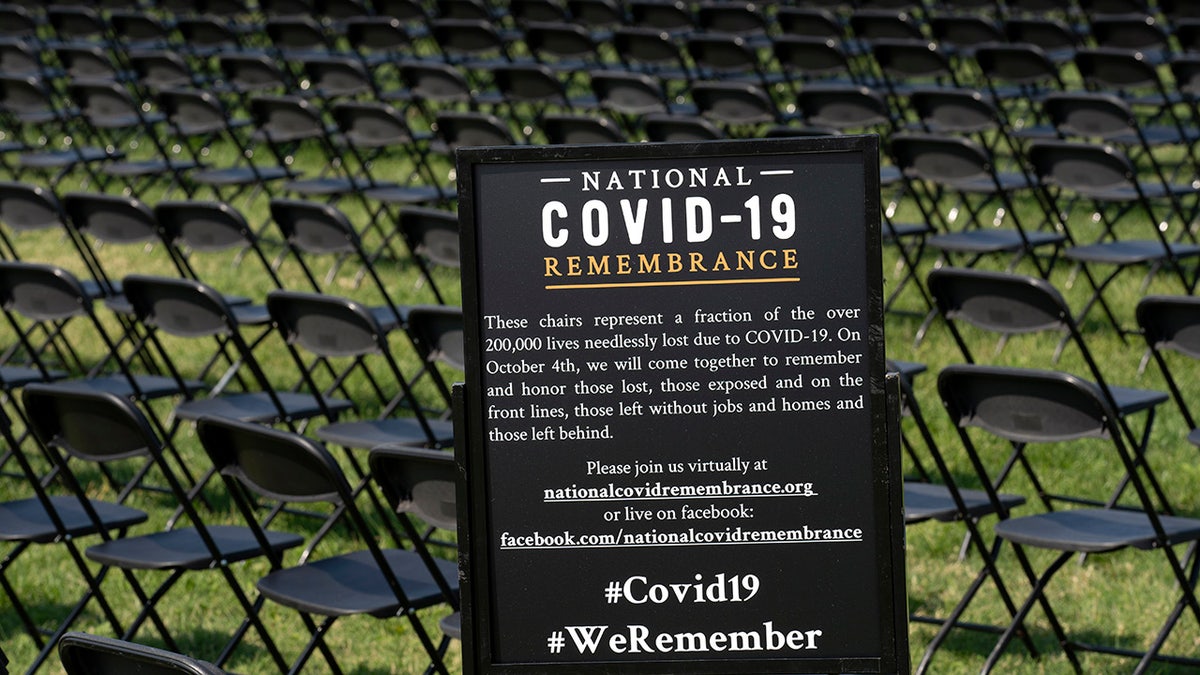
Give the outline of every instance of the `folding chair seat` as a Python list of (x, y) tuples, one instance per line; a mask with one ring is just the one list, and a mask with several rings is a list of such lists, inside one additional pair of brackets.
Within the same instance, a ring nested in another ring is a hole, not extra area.
[(121, 38), (114, 41), (118, 49), (123, 50), (127, 57), (132, 51), (169, 48), (179, 45), (173, 34), (173, 25), (152, 13), (141, 9), (116, 9), (109, 12), (107, 19), (113, 35)]
[(433, 560), (421, 547), (381, 549), (376, 542), (377, 534), (355, 503), (354, 490), (332, 456), (322, 445), (299, 435), (233, 421), (203, 420), (197, 428), (201, 443), (226, 484), (229, 493), (249, 527), (256, 525), (255, 505), (250, 495), (275, 500), (327, 503), (356, 536), (362, 549), (318, 558), (324, 530), (310, 538), (298, 565), (286, 566), (278, 555), (270, 555), (271, 570), (256, 583), (261, 596), (275, 603), (298, 611), (312, 638), (295, 659), (290, 670), (299, 673), (314, 651), (321, 651), (330, 669), (340, 671), (332, 650), (326, 645), (324, 637), (339, 617), (357, 615), (386, 619), (403, 617), (441, 674), (448, 675), (437, 648), (420, 620), (419, 611), (446, 605), (457, 607), (458, 567), (448, 560)]
[(968, 63), (975, 47), (981, 44), (1008, 41), (1002, 23), (994, 16), (981, 13), (971, 13), (958, 9), (932, 13), (928, 18), (930, 34), (936, 44), (949, 53), (963, 57)]
[(1174, 401), (1181, 413), (1187, 429), (1186, 440), (1193, 445), (1200, 446), (1200, 429), (1188, 403), (1195, 395), (1189, 380), (1184, 378), (1179, 360), (1200, 358), (1200, 344), (1197, 340), (1197, 327), (1200, 323), (1200, 299), (1190, 296), (1153, 295), (1142, 298), (1136, 308), (1137, 324), (1143, 335), (1149, 350), (1142, 363), (1152, 357), (1156, 364)]
[(643, 129), (647, 140), (655, 142), (688, 142), (714, 140), (726, 138), (725, 133), (712, 122), (703, 117), (690, 115), (680, 115), (653, 113), (645, 116), (643, 120)]
[(1073, 261), (1085, 270), (1095, 265), (1111, 267), (1111, 271), (1101, 280), (1090, 279), (1094, 293), (1076, 317), (1080, 322), (1093, 305), (1099, 304), (1115, 329), (1123, 334), (1127, 330), (1104, 297), (1104, 291), (1126, 268), (1147, 267), (1152, 272), (1164, 267), (1187, 294), (1195, 290), (1197, 273), (1185, 268), (1185, 263), (1200, 255), (1200, 246), (1187, 225), (1197, 205), (1186, 207), (1183, 200), (1196, 198), (1195, 190), (1188, 184), (1164, 183), (1156, 176), (1139, 173), (1127, 155), (1113, 146), (1061, 141), (1035, 141), (1029, 146), (1028, 157), (1044, 196), (1043, 202), (1051, 208), (1047, 214), (1057, 226), (1060, 221), (1067, 232), (1081, 226), (1068, 224), (1072, 210), (1089, 209), (1098, 216), (1100, 232), (1086, 241), (1080, 231), (1072, 235), (1073, 245), (1064, 251), (1064, 258)]
[(501, 145), (515, 145), (519, 143), (506, 121), (493, 114), (474, 112), (447, 112), (440, 112), (436, 117), (436, 140), (432, 147), (434, 153), (449, 159), (458, 147), (467, 147)]
[[(1024, 225), (1015, 207), (1014, 194), (1034, 193), (1034, 180), (1020, 171), (1001, 172), (988, 149), (967, 138), (932, 134), (901, 133), (891, 138), (891, 153), (926, 222), (934, 226), (940, 233), (927, 239), (929, 246), (939, 251), (944, 260), (960, 255), (966, 256), (965, 265), (971, 266), (984, 256), (998, 254), (1008, 257), (1010, 268), (1026, 257), (1031, 260), (1041, 276), (1048, 276), (1055, 256), (1066, 239), (1060, 232), (1035, 230)], [(1051, 259), (1042, 260), (1040, 255), (1045, 248), (1051, 251)], [(944, 210), (944, 197), (951, 197), (950, 210)], [(953, 221), (960, 216), (964, 221), (961, 226), (955, 227)], [(1005, 221), (1008, 227), (995, 226)]]
[(495, 7), (485, 0), (434, 0), (434, 15), (440, 18), (478, 20), (500, 23), (508, 14), (501, 7)]
[[(1141, 464), (1148, 446), (1158, 406), (1168, 400), (1168, 394), (1156, 390), (1118, 386), (1109, 382), (1072, 315), (1070, 308), (1057, 289), (1045, 280), (1030, 276), (946, 267), (933, 270), (928, 279), (929, 290), (966, 362), (974, 363), (975, 359), (959, 327), (962, 322), (1001, 336), (999, 346), (1004, 346), (1011, 337), (1026, 334), (1051, 332), (1061, 334), (1062, 339), (1052, 358), (1043, 359), (1046, 364), (1057, 361), (1067, 343), (1072, 344), (1084, 366), (1084, 371), (1120, 419), (1116, 422)], [(1040, 498), (1047, 509), (1053, 508), (1052, 502), (1063, 498), (1031, 476)], [(1168, 513), (1171, 507), (1156, 479), (1150, 474), (1144, 479)], [(1109, 500), (1091, 504), (1114, 506), (1126, 486), (1127, 479), (1120, 483)], [(1129, 417), (1145, 413), (1140, 433), (1129, 424)], [(1001, 483), (1013, 467), (1011, 462), (995, 477)]]
[[(134, 99), (127, 89), (116, 82), (98, 83), (75, 82), (69, 86), (69, 94), (80, 106), (81, 117), (94, 131), (96, 138), (108, 146), (117, 148), (123, 159), (105, 164), (98, 170), (125, 184), (132, 195), (142, 195), (152, 187), (165, 184), (166, 194), (178, 186), (189, 197), (194, 193), (187, 173), (199, 166), (196, 162), (171, 151), (169, 138), (164, 137), (162, 129), (167, 119), (165, 115)], [(138, 152), (138, 148), (148, 148), (152, 153)]]
[[(172, 89), (158, 93), (157, 101), (168, 118), (181, 145), (196, 158), (206, 158), (204, 165), (189, 173), (189, 180), (197, 186), (207, 187), (216, 199), (233, 203), (245, 196), (248, 203), (260, 192), (273, 197), (280, 181), (290, 180), (294, 174), (288, 167), (254, 160), (245, 120), (234, 118), (218, 96), (210, 92), (190, 89)], [(211, 160), (223, 143), (229, 143), (236, 151), (221, 154), (232, 158), (229, 162), (218, 164)]]
[[(232, 655), (246, 633), (252, 626), (275, 663), (283, 671), (284, 661), (258, 616), (263, 600), (250, 601), (233, 570), (234, 564), (264, 557), (277, 559), (283, 552), (303, 544), (303, 538), (288, 533), (228, 525), (209, 525), (199, 515), (185, 484), (165, 457), (173, 450), (152, 427), (146, 416), (126, 398), (111, 393), (33, 384), (24, 391), (24, 402), (36, 436), (49, 448), (76, 495), (86, 496), (89, 490), (66, 470), (66, 458), (98, 467), (124, 459), (137, 458), (146, 459), (168, 485), (179, 512), (166, 529), (112, 539), (88, 547), (84, 554), (104, 570), (119, 569), (140, 604), (138, 615), (126, 625), (122, 640), (132, 640), (147, 619), (152, 623), (169, 649), (179, 652), (179, 647), (156, 607), (189, 572), (217, 569), (245, 617), (214, 663), (222, 666)], [(148, 595), (137, 573), (150, 571), (167, 573)], [(180, 526), (177, 520), (187, 520), (187, 526)]]
[(243, 51), (245, 47), (243, 40), (244, 34), (233, 22), (234, 18), (210, 14), (199, 14), (191, 16), (179, 16), (174, 25), (180, 36), (180, 47), (183, 53), (195, 59), (206, 60), (222, 53)]
[[(75, 108), (59, 107), (39, 76), (14, 76), (0, 75), (0, 110), (15, 136), (27, 149), (17, 155), (15, 161), (24, 181), (28, 172), (35, 174), (47, 181), (49, 188), (54, 189), (66, 178), (78, 170), (82, 172), (81, 178), (91, 181), (102, 190), (108, 185), (98, 170), (99, 166), (121, 158), (117, 152), (90, 145), (91, 139), (84, 137), (76, 138), (74, 121), (79, 113)], [(55, 140), (69, 138), (71, 142), (62, 142), (60, 148), (50, 144)]]
[(868, 5), (852, 10), (848, 18), (848, 24), (851, 36), (857, 39), (869, 50), (871, 44), (878, 40), (908, 40), (923, 41), (927, 39), (917, 16), (909, 12), (895, 9), (877, 8)]
[(719, 124), (730, 137), (755, 137), (764, 125), (785, 124), (790, 117), (779, 110), (769, 94), (756, 84), (748, 82), (728, 81), (705, 81), (693, 83), (690, 90), (693, 101), (701, 115)]
[(439, 18), (430, 21), (430, 32), (446, 63), (465, 69), (468, 77), (476, 87), (487, 88), (487, 80), (477, 78), (472, 80), (474, 72), (502, 63), (513, 62), (513, 56), (510, 50), (510, 40), (492, 22), (482, 19), (467, 19)]
[(1040, 116), (1040, 108), (1036, 104), (1047, 92), (1067, 90), (1059, 68), (1040, 47), (1026, 43), (1001, 44), (992, 43), (978, 46), (974, 52), (975, 63), (984, 78), (989, 93), (1002, 112), (1011, 132), (1017, 135), (1028, 129), (1037, 129), (1045, 123)]
[[(366, 397), (343, 394), (344, 398), (356, 403), (358, 418), (333, 422), (315, 429), (316, 437), (328, 443), (351, 449), (368, 449), (384, 443), (397, 443), (438, 448), (448, 447), (454, 436), (450, 422), (436, 418), (444, 412), (419, 399), (410, 384), (414, 376), (403, 372), (399, 360), (405, 353), (393, 347), (389, 339), (393, 332), (361, 304), (341, 297), (284, 291), (274, 291), (268, 295), (268, 309), (294, 360), (304, 391), (322, 397), (345, 391), (348, 377), (357, 373), (365, 378), (370, 393)], [(411, 338), (399, 330), (404, 338), (398, 340), (405, 350), (411, 349)], [(376, 409), (380, 412), (372, 416), (368, 411)]]
[[(939, 376), (938, 389), (958, 432), (972, 456), (978, 472), (987, 477), (970, 437), (972, 428), (1015, 444), (1035, 444), (1065, 461), (1083, 462), (1100, 471), (1102, 458), (1115, 459), (1130, 478), (1137, 499), (1132, 508), (1076, 508), (1008, 518), (995, 524), (994, 535), (1011, 543), (1032, 588), (1009, 628), (1001, 635), (982, 669), (990, 673), (1035, 604), (1040, 605), (1075, 672), (1083, 672), (1077, 651), (1092, 651), (1140, 659), (1133, 672), (1143, 673), (1159, 658), (1161, 649), (1185, 609), (1200, 622), (1200, 605), (1193, 594), (1197, 560), (1183, 560), (1174, 548), (1181, 543), (1194, 544), (1200, 537), (1200, 519), (1157, 515), (1152, 498), (1137, 472), (1137, 459), (1127, 447), (1114, 410), (1096, 386), (1064, 373), (963, 365), (946, 367)], [(1049, 583), (1070, 559), (1079, 554), (1097, 555), (1123, 550), (1161, 551), (1170, 570), (1169, 584), (1180, 597), (1145, 650), (1082, 643), (1068, 636), (1047, 594)], [(1038, 574), (1024, 553), (1026, 547), (1057, 551), (1057, 557)], [(1197, 660), (1191, 655), (1170, 659), (1175, 663), (1197, 666)], [(1100, 484), (1106, 477), (1099, 475), (1088, 484)]]
[(208, 85), (208, 73), (196, 71), (176, 49), (145, 49), (130, 51), (128, 59), (131, 70), (135, 76), (138, 89), (147, 93), (153, 98), (161, 91), (170, 89), (202, 87)]
[[(385, 102), (338, 102), (328, 110), (340, 134), (341, 145), (355, 161), (354, 175), (359, 178), (361, 196), (387, 204), (420, 204), (443, 203), (454, 197), (442, 184), (428, 158), (431, 138), (417, 135), (410, 127), (402, 111)], [(378, 174), (384, 171), (409, 176), (404, 182), (384, 181)]]
[(26, 38), (1, 38), (0, 43), (0, 74), (7, 76), (26, 76), (39, 77), (52, 82), (63, 76), (62, 70), (55, 64), (47, 62), (45, 58), (47, 54), (37, 47), (36, 43)]
[(269, 15), (262, 28), (270, 46), (270, 53), (288, 65), (293, 75), (298, 81), (302, 71), (298, 66), (299, 62), (312, 58), (332, 56), (335, 51), (332, 38), (327, 34), (325, 27), (310, 15), (297, 15), (291, 16)]
[(230, 53), (218, 53), (217, 62), (220, 91), (236, 94), (243, 109), (248, 108), (250, 97), (257, 95), (287, 95), (299, 93), (301, 90), (292, 73), (278, 62), (272, 55), (258, 51), (246, 51)]
[(780, 35), (831, 39), (845, 47), (848, 53), (858, 54), (858, 43), (850, 38), (847, 25), (833, 9), (817, 6), (810, 4), (802, 5), (782, 5), (776, 9), (774, 19)]
[(131, 642), (77, 632), (72, 632), (63, 636), (57, 645), (63, 668), (68, 675), (115, 675), (125, 672), (153, 672), (162, 675), (224, 675), (224, 671), (210, 663), (172, 652)]
[(0, 38), (18, 40), (40, 41), (40, 21), (27, 8), (17, 4), (5, 4), (0, 7)]
[(135, 79), (133, 74), (126, 68), (124, 63), (116, 61), (113, 55), (104, 45), (89, 43), (68, 43), (55, 46), (51, 51), (57, 64), (62, 68), (62, 75), (76, 82), (105, 82), (114, 81), (129, 83)]
[(300, 75), (299, 82), (305, 98), (309, 98), (326, 107), (343, 100), (384, 100), (392, 98), (403, 98), (405, 93), (389, 89), (376, 78), (377, 69), (369, 69), (358, 57), (339, 55), (312, 55), (296, 60)]
[(429, 22), (432, 18), (425, 4), (419, 0), (376, 0), (372, 3), (376, 16), (390, 17), (399, 20), (412, 37), (427, 37), (429, 33)]
[[(17, 462), (22, 483), (21, 493), (32, 492), (32, 496), (21, 498), (12, 497), (0, 502), (0, 542), (4, 543), (5, 555), (0, 561), (0, 585), (20, 625), (40, 652), (28, 668), (35, 672), (51, 653), (59, 639), (94, 599), (105, 619), (115, 631), (121, 632), (121, 625), (100, 585), (105, 575), (95, 574), (87, 565), (81, 548), (84, 536), (121, 537), (129, 528), (148, 520), (148, 514), (137, 509), (96, 499), (81, 499), (74, 496), (48, 494), (37, 471), (26, 456), (20, 440), (15, 437), (11, 421), (0, 408), (0, 439), (8, 448), (7, 455)], [(15, 585), (4, 575), (21, 570), (21, 553), (40, 545), (62, 545), (88, 588), (64, 614), (54, 617), (56, 624), (54, 631), (43, 630), (44, 620), (23, 603)]]

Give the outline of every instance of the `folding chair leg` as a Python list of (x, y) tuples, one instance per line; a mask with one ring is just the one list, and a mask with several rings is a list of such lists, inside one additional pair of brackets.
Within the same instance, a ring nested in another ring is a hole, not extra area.
[[(1032, 608), (1035, 603), (1040, 603), (1047, 614), (1056, 635), (1064, 649), (1076, 673), (1082, 675), (1083, 670), (1073, 649), (1044, 596), (1045, 589), (1050, 579), (1073, 556), (1072, 552), (1063, 552), (1039, 578), (1033, 579), (1034, 583), (1033, 589), (1018, 611), (1012, 622), (999, 639), (985, 662), (981, 675), (985, 675), (991, 672)], [(1033, 571), (1028, 565), (1028, 561), (1021, 552), (1022, 565), (1028, 575), (1033, 575)], [(1020, 551), (1019, 547), (1014, 546), (1015, 550)]]

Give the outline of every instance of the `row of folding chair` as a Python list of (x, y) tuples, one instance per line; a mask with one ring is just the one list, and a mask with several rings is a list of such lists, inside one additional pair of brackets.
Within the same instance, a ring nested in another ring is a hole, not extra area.
[[(35, 496), (0, 502), (0, 528), (17, 549), (5, 557), (0, 576), (19, 564), (18, 554), (35, 544), (61, 544), (70, 551), (88, 588), (47, 639), (30, 617), (10, 582), (2, 586), (42, 653), (27, 672), (35, 672), (79, 615), (93, 600), (101, 607), (114, 634), (123, 640), (133, 640), (144, 622), (152, 623), (169, 650), (180, 651), (176, 637), (196, 629), (190, 625), (166, 625), (158, 608), (164, 602), (190, 603), (179, 580), (206, 569), (219, 571), (241, 614), (240, 626), (228, 626), (229, 641), (218, 655), (206, 656), (218, 667), (228, 662), (251, 629), (280, 672), (296, 672), (318, 651), (335, 673), (340, 659), (324, 640), (336, 618), (353, 615), (406, 619), (431, 661), (430, 672), (447, 673), (442, 660), (449, 638), (434, 639), (422, 625), (417, 611), (434, 607), (457, 608), (457, 569), (453, 561), (432, 556), (409, 513), (444, 527), (445, 499), (453, 500), (455, 471), (448, 453), (395, 446), (374, 449), (370, 455), (371, 475), (389, 504), (370, 517), (357, 507), (354, 483), (323, 445), (292, 432), (229, 419), (203, 418), (197, 426), (200, 444), (236, 507), (241, 524), (226, 524), (201, 510), (167, 458), (170, 441), (157, 434), (141, 411), (127, 399), (113, 393), (33, 384), (22, 394), (40, 453), (58, 466), (65, 493), (51, 495), (25, 457), (35, 449), (14, 439), (6, 417), (0, 429), (29, 475), (25, 485)], [(72, 472), (67, 457), (79, 465), (115, 464), (130, 458), (143, 458), (169, 487), (181, 517), (160, 530), (136, 529), (148, 516), (144, 511), (100, 500), (95, 485)], [(261, 611), (268, 601), (296, 610), (311, 640), (297, 655), (286, 657), (271, 635)], [(278, 506), (289, 503), (327, 504), (325, 525), (306, 535), (288, 528)], [(117, 572), (139, 602), (136, 617), (117, 617), (111, 603), (112, 584), (100, 585), (109, 572)], [(251, 592), (233, 571), (249, 560), (262, 560), (267, 567)], [(336, 523), (353, 531), (353, 548), (330, 535)], [(97, 535), (100, 540), (87, 545), (84, 538)], [(152, 570), (168, 573), (165, 577), (146, 574)], [(390, 548), (375, 542), (390, 539)]]

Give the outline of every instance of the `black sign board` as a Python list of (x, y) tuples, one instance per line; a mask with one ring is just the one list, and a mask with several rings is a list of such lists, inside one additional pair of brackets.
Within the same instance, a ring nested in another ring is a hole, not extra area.
[(458, 153), (468, 376), (461, 395), (459, 454), (468, 478), (459, 533), (464, 565), (464, 672), (477, 673), (715, 673), (908, 672), (898, 451), (888, 437), (879, 240), (878, 145), (874, 135), (686, 144), (462, 149)]

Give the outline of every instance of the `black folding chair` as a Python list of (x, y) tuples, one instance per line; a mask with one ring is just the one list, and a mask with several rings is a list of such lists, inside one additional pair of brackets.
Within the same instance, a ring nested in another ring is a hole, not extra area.
[[(48, 494), (42, 483), (42, 477), (28, 459), (20, 441), (15, 436), (10, 420), (0, 408), (0, 437), (19, 466), (23, 494), (31, 490), (34, 496), (0, 501), (0, 542), (4, 542), (6, 551), (0, 562), (0, 586), (20, 624), (39, 650), (39, 654), (29, 666), (29, 672), (35, 672), (51, 653), (58, 639), (85, 610), (89, 602), (95, 599), (105, 619), (114, 631), (121, 632), (121, 624), (100, 585), (106, 575), (93, 573), (87, 565), (80, 547), (81, 538), (97, 535), (105, 538), (123, 536), (129, 528), (149, 519), (145, 512), (119, 504), (93, 499)], [(75, 604), (56, 618), (56, 629), (48, 633), (21, 599), (12, 583), (5, 575), (19, 563), (18, 558), (32, 546), (63, 545), (88, 588)]]
[[(454, 533), (457, 527), (457, 492), (459, 476), (452, 454), (443, 451), (394, 445), (384, 445), (371, 450), (369, 464), (373, 480), (380, 486), (388, 506), (397, 516), (404, 533), (411, 542), (414, 549), (432, 567), (439, 565), (428, 551), (428, 545), (444, 545), (454, 549), (455, 543), (432, 540), (432, 536), (438, 531)], [(457, 598), (453, 598), (449, 604), (453, 612), (438, 622), (444, 634), (437, 647), (438, 656), (443, 657), (451, 639), (461, 639), (461, 629), (454, 626), (455, 617), (459, 617)], [(429, 675), (437, 670), (439, 661), (433, 660), (425, 672)], [(425, 526), (425, 532), (418, 531), (421, 525)]]
[[(106, 541), (86, 548), (87, 557), (107, 568), (120, 570), (141, 606), (138, 614), (128, 625), (120, 638), (131, 641), (145, 621), (151, 621), (170, 650), (179, 651), (179, 647), (156, 607), (188, 572), (218, 569), (245, 616), (214, 663), (221, 665), (230, 658), (247, 631), (253, 626), (275, 663), (283, 670), (286, 664), (257, 614), (264, 600), (249, 601), (231, 565), (264, 556), (276, 556), (303, 543), (301, 536), (236, 526), (208, 525), (199, 515), (186, 488), (165, 458), (166, 448), (161, 436), (155, 433), (147, 419), (128, 399), (111, 393), (43, 385), (31, 385), (24, 390), (24, 402), (36, 436), (48, 447), (74, 492), (85, 497), (89, 491), (66, 470), (64, 455), (93, 466), (136, 456), (147, 459), (167, 483), (180, 514), (190, 523), (185, 527), (177, 527), (173, 517), (169, 529)], [(168, 573), (148, 595), (136, 572), (152, 570)]]
[[(1076, 652), (1092, 651), (1140, 659), (1133, 672), (1144, 673), (1158, 660), (1196, 667), (1200, 661), (1193, 656), (1166, 656), (1159, 653), (1182, 613), (1188, 609), (1200, 623), (1200, 606), (1194, 594), (1199, 562), (1195, 557), (1195, 542), (1200, 539), (1200, 519), (1157, 515), (1152, 496), (1137, 473), (1138, 461), (1125, 443), (1123, 431), (1115, 424), (1118, 416), (1097, 386), (1065, 373), (963, 365), (947, 367), (939, 376), (939, 392), (982, 477), (987, 476), (969, 437), (973, 428), (1018, 444), (1038, 443), (1076, 462), (1087, 456), (1086, 464), (1094, 467), (1100, 457), (1115, 458), (1131, 481), (1137, 501), (1133, 509), (1081, 508), (1010, 517), (995, 524), (995, 535), (1012, 543), (1032, 588), (1009, 627), (999, 639), (982, 670), (990, 673), (1035, 604), (1040, 604), (1060, 645), (1076, 672), (1084, 672)], [(1087, 643), (1070, 638), (1054, 612), (1046, 591), (1054, 575), (1076, 554), (1098, 555), (1125, 549), (1162, 552), (1170, 569), (1170, 582), (1180, 596), (1161, 627), (1144, 651)], [(1024, 546), (1057, 551), (1054, 560), (1038, 574), (1024, 555)], [(1176, 552), (1175, 545), (1189, 543), (1190, 563)], [(1097, 476), (1093, 483), (1103, 481), (1105, 476)]]
[[(1084, 363), (1085, 372), (1120, 417), (1117, 423), (1146, 473), (1144, 480), (1157, 497), (1164, 512), (1170, 513), (1172, 508), (1157, 480), (1144, 459), (1159, 405), (1167, 401), (1167, 394), (1156, 390), (1126, 387), (1110, 384), (1077, 324), (1064, 298), (1050, 283), (1037, 277), (988, 271), (948, 268), (932, 270), (929, 276), (929, 289), (964, 359), (969, 363), (975, 363), (974, 351), (969, 348), (960, 324), (965, 323), (1000, 336), (997, 351), (1013, 336), (1050, 332), (1063, 336), (1053, 356), (1042, 361), (1047, 365), (1057, 361), (1067, 343), (1071, 343)], [(1018, 463), (1026, 470), (1044, 506), (1049, 510), (1061, 496), (1050, 493), (1036, 477), (1031, 466), (1021, 458), (1022, 448), (1015, 447), (1009, 461), (996, 477), (1001, 482)], [(1114, 507), (1128, 484), (1128, 477), (1121, 482), (1107, 501), (1090, 504)], [(1146, 417), (1139, 434), (1129, 424), (1129, 416), (1145, 413)]]
[[(1080, 322), (1093, 306), (1099, 305), (1115, 329), (1123, 335), (1130, 331), (1115, 315), (1103, 294), (1124, 269), (1145, 266), (1150, 274), (1163, 267), (1185, 292), (1190, 293), (1196, 288), (1199, 271), (1187, 269), (1187, 263), (1200, 256), (1200, 244), (1188, 224), (1199, 206), (1195, 189), (1188, 183), (1165, 183), (1156, 175), (1139, 172), (1126, 154), (1114, 146), (1062, 141), (1035, 141), (1029, 146), (1028, 159), (1037, 177), (1049, 220), (1071, 235), (1072, 243), (1063, 253), (1063, 257), (1078, 264), (1088, 277), (1094, 293), (1075, 318)], [(1068, 224), (1071, 212), (1080, 210), (1080, 203), (1099, 215), (1101, 230), (1090, 242), (1082, 243), (1081, 233), (1070, 234), (1080, 226)], [(1099, 281), (1091, 277), (1090, 266), (1107, 266), (1112, 270)], [(1190, 207), (1184, 201), (1194, 200)], [(1118, 227), (1128, 222), (1130, 227)]]
[[(356, 506), (354, 491), (335, 460), (324, 447), (309, 438), (265, 427), (226, 420), (206, 419), (198, 424), (200, 441), (222, 477), (247, 526), (258, 531), (256, 506), (250, 495), (263, 499), (330, 504), (334, 512), (327, 525), (311, 538), (301, 555), (301, 563), (286, 567), (278, 553), (270, 554), (271, 571), (256, 582), (262, 597), (298, 611), (312, 638), (293, 662), (290, 672), (299, 672), (315, 650), (321, 652), (333, 672), (341, 671), (324, 637), (338, 618), (351, 615), (364, 615), (382, 619), (403, 617), (442, 675), (448, 675), (438, 648), (420, 621), (419, 610), (446, 605), (457, 608), (458, 566), (447, 560), (432, 561), (417, 550), (378, 547), (374, 530)], [(329, 526), (343, 521), (355, 532), (363, 548), (353, 552), (317, 558), (312, 557)], [(312, 616), (324, 617), (318, 625)]]
[[(966, 533), (962, 548), (962, 554), (973, 548), (982, 560), (982, 567), (946, 617), (928, 616), (914, 609), (910, 614), (910, 621), (935, 625), (939, 628), (924, 651), (915, 672), (919, 674), (930, 670), (934, 655), (955, 628), (998, 634), (1003, 630), (1000, 626), (967, 621), (963, 618), (976, 596), (989, 580), (1008, 612), (1008, 620), (1015, 616), (1017, 608), (996, 564), (1000, 549), (1000, 540), (987, 538), (980, 528), (980, 522), (987, 517), (1007, 518), (1011, 510), (1025, 503), (1024, 496), (967, 488), (959, 485), (928, 425), (913, 390), (912, 378), (923, 365), (889, 362), (889, 369), (896, 368), (899, 374), (902, 418), (910, 420), (916, 429), (922, 449), (902, 431), (901, 440), (920, 475), (920, 479), (906, 479), (904, 485), (905, 527), (933, 521), (943, 523), (963, 523)], [(1020, 636), (1030, 653), (1036, 656), (1038, 651), (1028, 633), (1022, 629)], [(934, 468), (932, 473), (925, 468), (925, 462), (931, 462)]]
[[(340, 392), (344, 398), (355, 402), (359, 419), (332, 422), (316, 429), (315, 435), (323, 441), (349, 449), (367, 449), (386, 443), (400, 443), (438, 448), (448, 447), (453, 438), (452, 424), (439, 418), (446, 410), (431, 409), (411, 388), (412, 376), (406, 375), (397, 358), (402, 354), (389, 343), (389, 329), (380, 323), (368, 309), (356, 302), (335, 296), (274, 290), (268, 297), (268, 309), (292, 356), (303, 391), (323, 399)], [(356, 373), (363, 376), (368, 393), (355, 395), (346, 389), (350, 377)], [(355, 462), (356, 469), (365, 477), (360, 463)]]
[(1200, 358), (1200, 298), (1192, 296), (1176, 296), (1156, 295), (1142, 298), (1138, 303), (1136, 311), (1137, 324), (1146, 342), (1149, 351), (1143, 362), (1152, 357), (1156, 363), (1173, 398), (1183, 417), (1187, 430), (1187, 440), (1193, 445), (1200, 446), (1200, 428), (1191, 410), (1189, 401), (1195, 394), (1191, 392), (1190, 379), (1184, 379), (1182, 373), (1177, 375), (1170, 366), (1169, 360), (1176, 363), (1174, 370), (1179, 372), (1182, 368), (1169, 353), (1174, 353), (1189, 360)]

